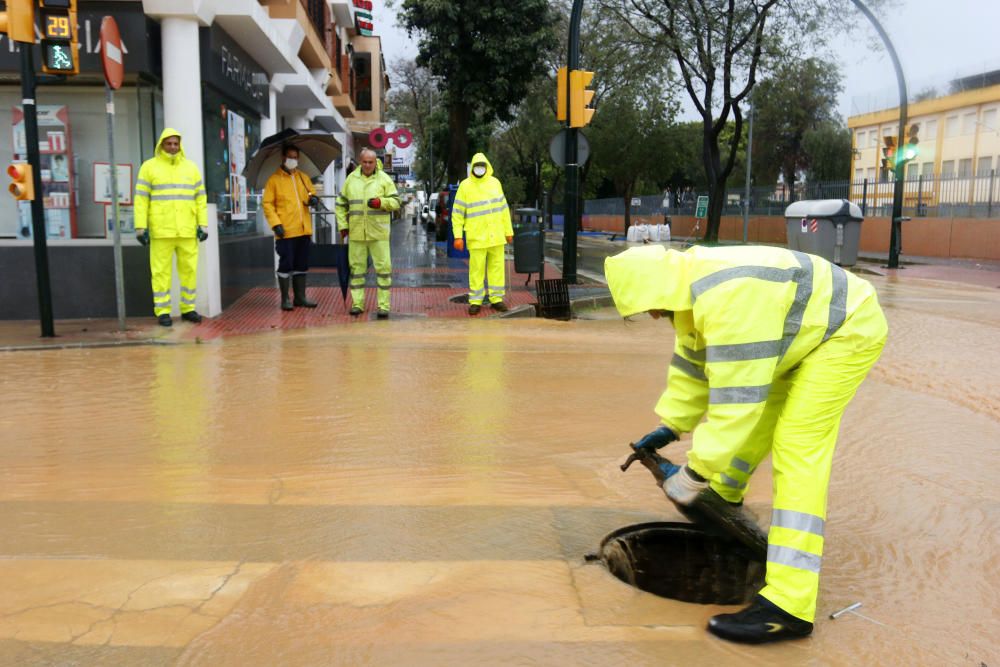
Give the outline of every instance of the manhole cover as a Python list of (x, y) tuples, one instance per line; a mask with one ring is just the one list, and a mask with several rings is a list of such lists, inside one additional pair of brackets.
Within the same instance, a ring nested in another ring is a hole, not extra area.
[(653, 522), (624, 527), (611, 533), (602, 541), (599, 557), (611, 573), (622, 581), (642, 590), (664, 597), (692, 603), (736, 605), (749, 602), (764, 585), (765, 564), (752, 558), (750, 552), (738, 542), (707, 532), (693, 524), (674, 522)]

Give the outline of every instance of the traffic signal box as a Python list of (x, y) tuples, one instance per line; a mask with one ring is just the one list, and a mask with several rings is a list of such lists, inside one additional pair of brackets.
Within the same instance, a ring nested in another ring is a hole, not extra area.
[(885, 145), (882, 149), (883, 157), (881, 163), (881, 169), (889, 171), (894, 171), (896, 164), (896, 136), (892, 135), (882, 137)]
[(77, 0), (38, 0), (39, 4), (42, 56), (42, 71), (51, 74), (74, 75), (79, 73), (79, 49), (77, 29)]
[(557, 101), (556, 118), (560, 121), (565, 121), (567, 117), (567, 67), (563, 66), (558, 69), (557, 76)]
[(574, 70), (569, 73), (570, 80), (569, 123), (570, 127), (582, 127), (587, 125), (591, 122), (595, 109), (589, 108), (595, 95), (594, 91), (587, 88), (590, 84), (594, 76), (593, 72), (578, 70)]
[(36, 0), (6, 0), (6, 12), (0, 12), (0, 33), (6, 33), (12, 41), (35, 43), (34, 24), (34, 15)]
[(33, 171), (31, 165), (26, 163), (13, 163), (8, 166), (7, 172), (12, 181), (8, 188), (9, 191), (14, 198), (19, 201), (29, 201), (35, 198), (33, 178)]
[(915, 159), (919, 154), (918, 144), (919, 140), (918, 134), (920, 125), (915, 123), (911, 125), (907, 133), (906, 145), (903, 147), (901, 159), (904, 163)]

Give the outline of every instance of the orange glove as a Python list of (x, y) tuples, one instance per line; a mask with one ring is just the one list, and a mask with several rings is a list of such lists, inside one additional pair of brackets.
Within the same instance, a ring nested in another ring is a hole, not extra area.
[(506, 242), (507, 244), (511, 244), (513, 240), (513, 236), (506, 236)]
[(461, 252), (465, 250), (465, 244), (464, 239), (460, 238), (456, 238), (454, 241), (454, 246), (457, 251)]

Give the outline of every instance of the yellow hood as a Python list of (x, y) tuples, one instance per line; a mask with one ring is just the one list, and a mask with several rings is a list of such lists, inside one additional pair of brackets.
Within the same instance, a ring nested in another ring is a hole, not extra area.
[(605, 259), (605, 276), (614, 301), (620, 314), (625, 317), (652, 310), (682, 311), (691, 309), (690, 281), (687, 275), (687, 257), (681, 252), (666, 249), (659, 245), (651, 245), (627, 250)]
[(163, 130), (156, 145), (154, 153), (155, 157), (161, 157), (173, 161), (185, 158), (182, 140), (181, 142), (180, 149), (176, 155), (171, 155), (165, 152), (162, 148), (162, 144), (165, 139), (174, 136), (181, 138), (180, 132), (175, 129), (167, 127)]
[[(493, 176), (494, 171), (492, 166), (485, 154), (480, 152), (474, 155), (470, 164), (470, 178), (481, 180), (487, 179)], [(486, 172), (484, 176), (480, 177), (475, 176), (471, 171), (471, 167), (478, 163), (486, 163)]]

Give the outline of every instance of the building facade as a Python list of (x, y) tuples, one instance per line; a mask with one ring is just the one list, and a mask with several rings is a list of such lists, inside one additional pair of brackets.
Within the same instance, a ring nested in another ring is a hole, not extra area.
[[(257, 184), (247, 183), (240, 172), (263, 138), (287, 128), (325, 130), (340, 144), (342, 155), (322, 177), (321, 193), (334, 196), (356, 151), (353, 127), (357, 103), (384, 96), (382, 79), (370, 81), (371, 89), (362, 95), (357, 85), (355, 39), (366, 39), (365, 61), (381, 61), (381, 51), (372, 54), (367, 46), (373, 38), (360, 36), (357, 0), (79, 0), (80, 74), (62, 82), (39, 85), (37, 95), (43, 188), (50, 255), (59, 257), (52, 276), (56, 317), (97, 317), (114, 315), (114, 299), (104, 284), (113, 270), (107, 124), (98, 35), (103, 16), (114, 16), (120, 28), (124, 44), (125, 85), (115, 93), (115, 151), (119, 176), (120, 216), (125, 234), (127, 305), (130, 316), (149, 311), (148, 269), (140, 259), (146, 254), (131, 235), (131, 196), (140, 164), (151, 156), (161, 129), (173, 126), (182, 134), (185, 154), (201, 168), (218, 229), (203, 249), (208, 276), (217, 276), (217, 284), (198, 289), (209, 302), (199, 304), (199, 310), (212, 315), (247, 290), (246, 265), (260, 265), (265, 274), (271, 272), (271, 236), (262, 224)], [(35, 307), (29, 206), (0, 197), (0, 262), (23, 269), (26, 280), (0, 288), (0, 319), (32, 318)], [(9, 113), (10, 131), (0, 132), (0, 154), (11, 160), (23, 159), (25, 152), (20, 83), (20, 53), (6, 35), (0, 35), (0, 115)], [(85, 279), (64, 283), (54, 273), (66, 267), (80, 270)], [(90, 275), (101, 285), (87, 284)]]
[(905, 166), (904, 207), (914, 207), (920, 216), (937, 208), (964, 207), (972, 216), (992, 210), (1000, 195), (997, 173), (1000, 168), (1000, 71), (977, 77), (974, 84), (959, 79), (951, 84), (961, 92), (911, 103), (908, 107), (908, 127), (899, 132), (899, 107), (854, 116), (848, 119), (848, 127), (853, 131), (852, 198), (860, 199), (860, 190), (867, 187), (868, 201), (891, 200), (894, 175), (891, 169), (883, 169), (882, 162), (887, 138), (900, 150), (913, 126), (917, 126), (919, 155)]

